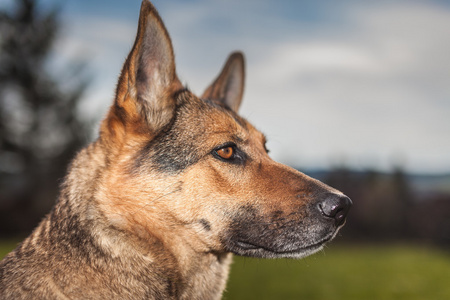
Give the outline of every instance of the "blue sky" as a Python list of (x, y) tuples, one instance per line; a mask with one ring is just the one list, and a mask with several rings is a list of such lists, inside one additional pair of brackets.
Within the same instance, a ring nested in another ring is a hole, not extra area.
[[(173, 39), (179, 76), (195, 93), (200, 94), (216, 75), (230, 52), (239, 49), (247, 55), (247, 82), (241, 113), (267, 135), (272, 157), (282, 162), (307, 169), (324, 168), (343, 163), (355, 168), (375, 168), (388, 171), (394, 164), (400, 164), (411, 172), (450, 172), (450, 6), (448, 1), (331, 1), (208, 0), (183, 1), (153, 0)], [(112, 101), (115, 84), (122, 64), (134, 40), (140, 4), (139, 0), (65, 0), (62, 6), (64, 27), (54, 55), (55, 65), (76, 59), (87, 59), (93, 79), (82, 109), (86, 115), (101, 117)]]

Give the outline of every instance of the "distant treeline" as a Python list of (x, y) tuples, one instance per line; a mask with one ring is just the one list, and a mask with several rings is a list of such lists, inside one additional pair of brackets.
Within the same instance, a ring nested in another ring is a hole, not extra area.
[(318, 172), (306, 172), (311, 175), (340, 190), (350, 197), (353, 201), (354, 205), (351, 210), (346, 224), (343, 230), (341, 239), (346, 240), (373, 241), (389, 241), (393, 240), (410, 241), (424, 241), (450, 247), (450, 194), (436, 190), (419, 191), (422, 187), (417, 187), (417, 176), (409, 176), (399, 168), (391, 173), (383, 173), (371, 170), (363, 172), (355, 171), (342, 167), (330, 171)]

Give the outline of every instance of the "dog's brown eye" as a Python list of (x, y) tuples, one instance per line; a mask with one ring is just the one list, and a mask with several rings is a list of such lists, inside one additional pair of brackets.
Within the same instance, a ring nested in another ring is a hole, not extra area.
[(248, 158), (248, 156), (243, 151), (239, 149), (235, 143), (230, 142), (219, 146), (210, 153), (216, 158), (224, 162), (233, 164), (237, 165), (242, 164), (244, 164)]
[(216, 151), (217, 155), (224, 159), (230, 159), (233, 155), (234, 152), (233, 147), (229, 146), (220, 149)]

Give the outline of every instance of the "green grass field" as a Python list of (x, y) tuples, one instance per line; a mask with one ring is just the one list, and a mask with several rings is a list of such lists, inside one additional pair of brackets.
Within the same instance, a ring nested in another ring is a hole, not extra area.
[(243, 299), (247, 300), (256, 299), (314, 299), (329, 300), (346, 299), (365, 300), (376, 299), (439, 300), (450, 299), (450, 253), (428, 248), (386, 245), (385, 246), (333, 245), (324, 251), (302, 260), (263, 260), (235, 257), (235, 262), (232, 268), (227, 290), (223, 299)]
[[(395, 245), (372, 246), (350, 245), (332, 245), (324, 251), (302, 260), (266, 260), (235, 257), (227, 289), (222, 299), (229, 300), (254, 300), (272, 299), (276, 300), (295, 299), (306, 299), (335, 300), (340, 299), (353, 300), (389, 299), (426, 300), (445, 300), (450, 299), (450, 253), (431, 248), (415, 246)], [(0, 258), (8, 252), (15, 247), (16, 242), (2, 242), (0, 246)]]

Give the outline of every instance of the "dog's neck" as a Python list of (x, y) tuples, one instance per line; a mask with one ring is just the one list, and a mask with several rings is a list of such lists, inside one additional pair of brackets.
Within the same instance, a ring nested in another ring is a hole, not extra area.
[[(168, 294), (176, 295), (176, 299), (220, 299), (223, 291), (225, 287), (228, 276), (232, 255), (227, 253), (197, 252), (181, 237), (167, 235), (165, 239), (160, 239), (147, 233), (144, 238), (136, 235), (124, 234), (119, 231), (109, 228), (103, 228), (108, 232), (99, 235), (99, 240), (104, 248), (113, 256), (122, 260), (139, 261), (143, 271), (146, 269), (152, 272), (171, 273), (170, 280), (166, 287), (171, 289)], [(212, 298), (211, 295), (217, 295)]]

